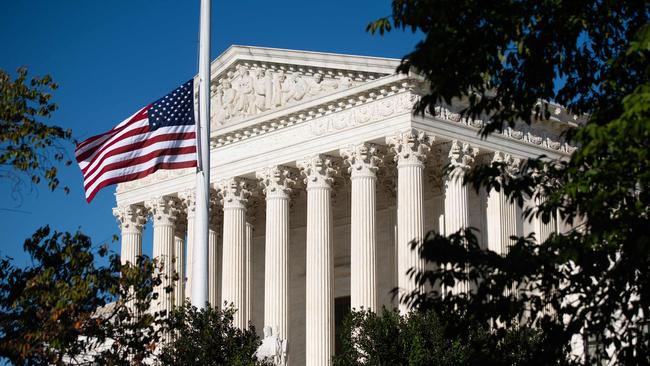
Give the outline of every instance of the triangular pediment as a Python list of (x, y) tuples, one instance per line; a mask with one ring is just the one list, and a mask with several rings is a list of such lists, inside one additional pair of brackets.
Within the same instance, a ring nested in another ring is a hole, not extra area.
[(348, 55), (244, 46), (231, 46), (211, 64), (211, 120), (212, 130), (216, 131), (231, 126), (248, 119), (279, 111), (283, 109), (345, 91), (393, 74), (400, 60), (394, 59)]

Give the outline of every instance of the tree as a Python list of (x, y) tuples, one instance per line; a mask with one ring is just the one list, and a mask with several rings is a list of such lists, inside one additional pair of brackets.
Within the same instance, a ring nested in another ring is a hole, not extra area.
[(540, 203), (525, 211), (526, 218), (537, 216), (547, 223), (555, 215), (576, 229), (555, 235), (539, 245), (531, 236), (517, 238), (506, 257), (479, 248), (474, 230), (467, 229), (446, 237), (432, 232), (418, 248), (427, 260), (437, 264), (437, 269), (413, 274), (420, 283), (436, 288), (459, 281), (473, 281), (477, 290), (471, 294), (414, 293), (403, 299), (416, 307), (436, 310), (442, 317), (462, 312), (482, 321), (507, 326), (524, 320), (541, 328), (546, 336), (540, 346), (555, 356), (556, 362), (568, 362), (564, 349), (573, 335), (586, 332), (604, 345), (594, 356), (621, 364), (650, 364), (648, 317), (650, 310), (650, 70), (648, 59), (650, 55), (650, 3), (643, 1), (545, 1), (393, 0), (393, 14), (368, 25), (369, 31), (382, 33), (397, 28), (423, 32), (425, 37), (402, 61), (398, 71), (421, 73), (428, 83), (427, 92), (415, 107), (418, 113), (428, 113), (439, 103), (465, 103), (464, 115), (489, 121), (481, 131), (483, 136), (518, 122), (531, 123), (549, 118), (549, 100), (564, 105), (575, 114), (586, 116), (586, 124), (567, 128), (566, 138), (578, 148), (568, 160), (556, 161), (543, 157), (527, 160), (514, 176), (500, 163), (479, 167), (465, 177), (465, 182), (477, 189), (503, 190), (512, 201), (521, 205), (530, 199)]
[[(15, 80), (6, 72), (0, 68), (0, 167), (0, 178), (8, 179), (12, 183), (14, 192), (18, 192), (25, 183), (24, 176), (35, 185), (44, 179), (51, 190), (57, 189), (60, 182), (57, 176), (57, 163), (64, 163), (68, 166), (72, 162), (66, 159), (66, 152), (62, 144), (71, 140), (71, 131), (57, 126), (50, 126), (38, 120), (42, 118), (50, 118), (57, 107), (51, 100), (52, 96), (50, 92), (56, 90), (58, 86), (49, 75), (42, 77), (35, 77), (28, 80), (26, 68), (18, 68)], [(68, 193), (68, 187), (63, 188)]]
[(161, 280), (154, 274), (155, 262), (142, 257), (135, 266), (122, 266), (118, 255), (109, 255), (107, 267), (96, 266), (97, 259), (108, 255), (105, 246), (95, 253), (90, 238), (80, 233), (76, 234), (53, 232), (47, 227), (39, 229), (30, 239), (25, 241), (24, 247), (33, 262), (26, 268), (18, 268), (7, 258), (0, 260), (0, 357), (8, 360), (14, 365), (49, 365), (82, 364), (119, 365), (139, 364), (151, 355), (158, 342), (162, 329), (160, 315), (148, 310), (154, 296), (153, 289)]
[(208, 305), (202, 310), (187, 304), (174, 310), (168, 320), (168, 325), (174, 334), (172, 342), (164, 348), (159, 360), (162, 365), (233, 365), (246, 366), (260, 365), (253, 356), (254, 352), (261, 343), (252, 324), (249, 329), (241, 329), (234, 327), (233, 322), (234, 308), (219, 310)]
[[(19, 365), (52, 365), (75, 364), (124, 365), (141, 364), (152, 356), (165, 330), (162, 319), (167, 315), (149, 308), (158, 295), (152, 291), (161, 281), (155, 262), (145, 257), (139, 258), (136, 264), (122, 265), (117, 255), (109, 255), (104, 245), (97, 252), (93, 247), (90, 238), (79, 232), (74, 234), (53, 232), (46, 226), (36, 231), (24, 244), (24, 248), (31, 257), (32, 263), (26, 268), (16, 267), (9, 258), (0, 259), (0, 359)], [(35, 185), (44, 179), (51, 190), (58, 188), (57, 167), (59, 163), (71, 164), (65, 158), (65, 150), (62, 145), (71, 139), (71, 131), (40, 122), (38, 118), (49, 118), (56, 109), (49, 93), (58, 87), (49, 76), (27, 80), (27, 69), (20, 68), (14, 81), (5, 71), (0, 70), (0, 177), (10, 180), (16, 194), (24, 183), (24, 175)], [(95, 262), (99, 257), (108, 259), (108, 266), (100, 266)]]
[(476, 323), (467, 318), (457, 317), (452, 321), (448, 321), (431, 311), (416, 312), (403, 317), (395, 310), (391, 311), (385, 309), (379, 314), (366, 311), (352, 312), (344, 322), (342, 345), (342, 352), (334, 357), (334, 366), (371, 365), (507, 365), (529, 365), (536, 362), (542, 363), (544, 356), (537, 345), (543, 336), (540, 332), (531, 329), (514, 327), (501, 337), (492, 337), (486, 324)]

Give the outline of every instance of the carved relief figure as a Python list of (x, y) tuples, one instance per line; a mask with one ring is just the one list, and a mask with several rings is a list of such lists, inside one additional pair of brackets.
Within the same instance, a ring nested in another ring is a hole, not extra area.
[(273, 92), (273, 87), (272, 72), (270, 69), (266, 69), (263, 76), (260, 81), (263, 89), (264, 97), (263, 110), (269, 110), (272, 108)]
[(231, 118), (234, 114), (234, 109), (237, 102), (236, 99), (236, 90), (233, 89), (230, 80), (226, 79), (222, 83), (221, 103), (224, 114), (224, 118), (227, 119)]
[(286, 76), (285, 78), (284, 72), (281, 70), (273, 75), (272, 84), (272, 99), (271, 103), (273, 107), (277, 107), (282, 105), (282, 84), (284, 83)]
[(240, 79), (238, 84), (239, 86), (238, 90), (239, 94), (239, 104), (237, 110), (241, 112), (244, 116), (248, 116), (254, 113), (253, 109), (255, 104), (254, 85), (253, 86), (254, 81), (248, 70), (242, 65), (238, 65), (237, 68)]
[(281, 103), (282, 105), (286, 105), (287, 103), (293, 99), (293, 97), (295, 90), (295, 74), (291, 74), (285, 78), (284, 81), (281, 86), (282, 92), (282, 98)]
[(316, 96), (328, 91), (330, 91), (338, 88), (338, 83), (334, 80), (324, 80), (322, 73), (315, 73), (313, 78), (309, 79), (309, 87), (308, 96)]
[(302, 100), (305, 95), (307, 94), (309, 87), (305, 81), (300, 75), (297, 71), (293, 73), (294, 79), (294, 83), (293, 87), (294, 87), (293, 99), (297, 101), (298, 101)]

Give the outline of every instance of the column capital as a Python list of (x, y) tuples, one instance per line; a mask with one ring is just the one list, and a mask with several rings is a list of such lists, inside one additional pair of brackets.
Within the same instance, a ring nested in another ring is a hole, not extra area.
[(365, 142), (340, 149), (340, 154), (344, 159), (345, 163), (349, 165), (348, 170), (352, 178), (359, 177), (375, 177), (383, 157), (379, 152), (377, 145)]
[(426, 156), (429, 151), (434, 138), (423, 131), (414, 128), (406, 131), (400, 132), (394, 135), (386, 137), (386, 142), (395, 154), (395, 160), (398, 164), (398, 169), (403, 166), (423, 166), (426, 159)]
[(330, 156), (318, 154), (297, 162), (297, 165), (300, 170), (302, 175), (305, 177), (304, 182), (307, 186), (307, 189), (316, 188), (330, 188), (333, 181), (333, 176), (337, 173), (337, 169), (333, 166), (332, 159)]
[(295, 175), (289, 167), (281, 166), (272, 166), (256, 172), (256, 176), (262, 186), (267, 198), (288, 198), (296, 182)]
[(521, 165), (521, 159), (517, 157), (513, 157), (512, 155), (498, 151), (495, 151), (492, 156), (491, 163), (505, 164), (506, 172), (511, 176), (515, 176), (518, 172)]
[(147, 220), (147, 212), (144, 206), (135, 204), (130, 205), (126, 205), (114, 208), (112, 211), (120, 226), (121, 231), (126, 232), (141, 233), (144, 225)]
[(177, 200), (172, 197), (166, 196), (160, 196), (151, 199), (145, 202), (145, 206), (152, 215), (154, 226), (159, 225), (174, 225), (178, 217), (179, 212)]
[(181, 204), (184, 209), (186, 214), (188, 218), (194, 218), (196, 213), (196, 200), (195, 191), (192, 189), (188, 189), (182, 192), (179, 192), (178, 196)]
[(466, 142), (460, 142), (457, 140), (453, 140), (448, 155), (450, 166), (450, 170), (448, 174), (451, 177), (459, 177), (464, 175), (471, 168), (474, 163), (475, 159), (479, 152), (478, 148), (472, 146)]
[(219, 197), (221, 197), (221, 202), (224, 208), (224, 209), (237, 208), (246, 208), (246, 205), (251, 192), (247, 189), (249, 185), (247, 180), (239, 177), (228, 178), (217, 183)]

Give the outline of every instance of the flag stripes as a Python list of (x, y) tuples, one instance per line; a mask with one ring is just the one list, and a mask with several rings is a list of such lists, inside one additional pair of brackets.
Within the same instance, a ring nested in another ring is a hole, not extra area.
[[(109, 131), (90, 138), (78, 144), (75, 151), (76, 159), (84, 177), (84, 189), (86, 193), (86, 199), (89, 203), (103, 187), (142, 178), (160, 169), (176, 169), (196, 167), (196, 125), (194, 121), (192, 86), (192, 79), (190, 81), (159, 100), (141, 109)], [(155, 119), (155, 123), (150, 123), (151, 119)]]

